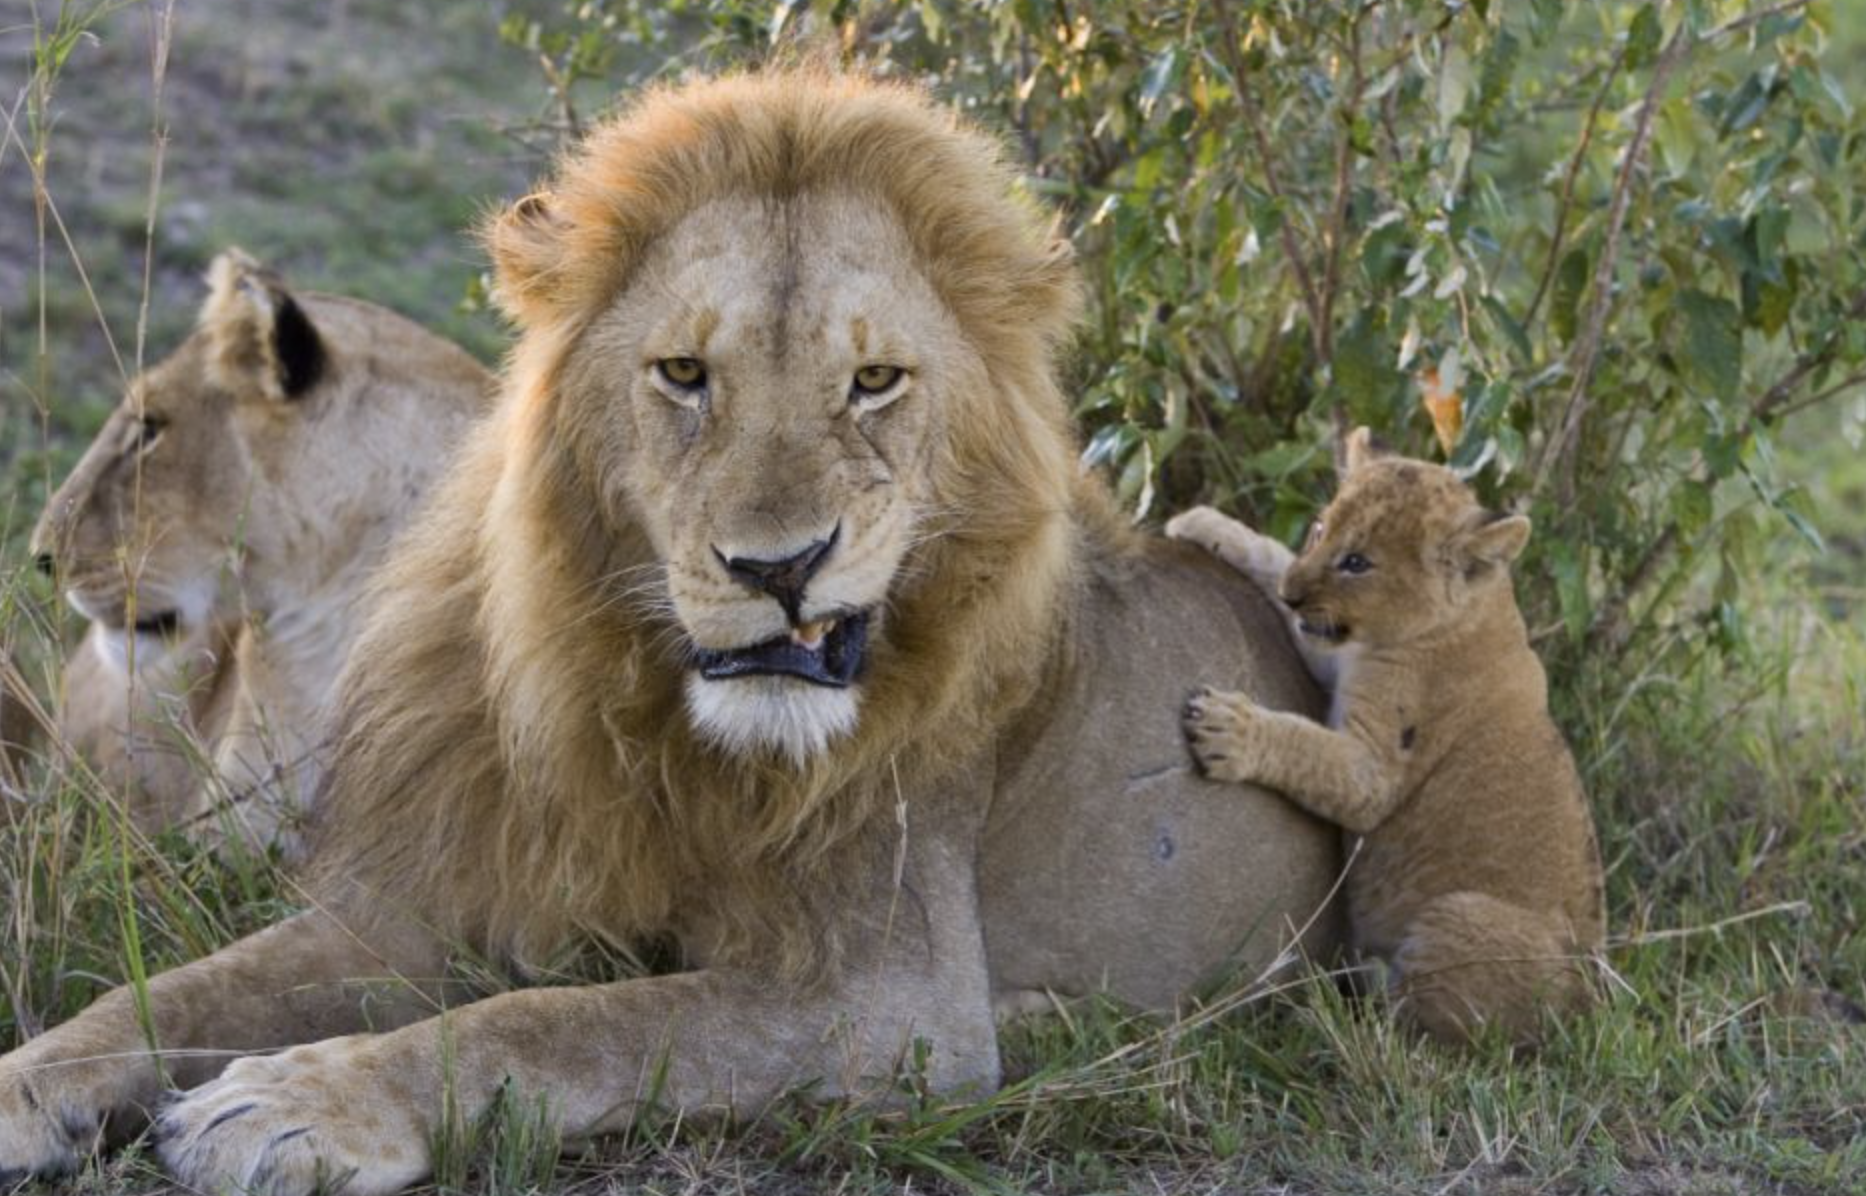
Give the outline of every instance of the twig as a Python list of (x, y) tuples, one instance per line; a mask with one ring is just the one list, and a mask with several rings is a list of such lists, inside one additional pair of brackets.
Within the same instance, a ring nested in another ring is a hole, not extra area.
[(1784, 376), (1768, 389), (1752, 408), (1752, 420), (1765, 421), (1782, 414), (1782, 409), (1793, 392), (1810, 376), (1830, 363), (1841, 347), (1840, 330), (1866, 317), (1866, 290), (1861, 290), (1836, 321), (1836, 330), (1828, 336), (1820, 348), (1802, 354)]
[(1295, 235), (1293, 216), (1287, 209), (1286, 197), (1277, 170), (1277, 159), (1253, 92), (1249, 85), (1239, 31), (1241, 27), (1227, 0), (1219, 0), (1215, 7), (1226, 33), (1219, 41), (1232, 77), (1241, 114), (1256, 146), (1264, 173), (1266, 189), (1286, 209), (1279, 230), (1285, 253), (1298, 284), (1311, 325), (1311, 340), (1319, 359), (1325, 363), (1327, 345), (1322, 304), (1306, 263), (1304, 249)]
[(1600, 259), (1597, 263), (1586, 324), (1569, 357), (1570, 391), (1560, 429), (1546, 446), (1532, 490), (1540, 493), (1554, 469), (1562, 469), (1564, 503), (1572, 494), (1572, 464), (1581, 426), (1589, 405), (1588, 394), (1610, 308), (1621, 237), (1630, 200), (1633, 180), (1643, 163), (1657, 109), (1664, 90), (1674, 72), (1697, 42), (1685, 22), (1661, 53), (1635, 121), (1633, 136), (1626, 149), (1612, 196)]
[(1736, 17), (1714, 28), (1703, 35), (1703, 40), (1709, 40), (1748, 28), (1772, 17), (1784, 15), (1806, 8), (1812, 0), (1791, 0), (1764, 9), (1756, 10)]
[(1536, 290), (1522, 320), (1525, 329), (1533, 322), (1549, 288), (1563, 249), (1576, 185), (1586, 152), (1591, 144), (1604, 103), (1611, 92), (1625, 58), (1623, 47), (1615, 56), (1586, 116), (1577, 146), (1568, 164), (1557, 208), (1555, 226), (1547, 259)]
[[(1327, 253), (1321, 297), (1319, 358), (1325, 363), (1332, 358), (1332, 332), (1333, 312), (1338, 290), (1342, 244), (1345, 239), (1354, 148), (1351, 132), (1351, 122), (1365, 89), (1360, 37), (1361, 21), (1367, 9), (1356, 10), (1349, 26), (1347, 52), (1351, 83), (1348, 96), (1341, 108), (1342, 126), (1338, 133), (1333, 199), (1325, 241)], [(1337, 424), (1346, 415), (1337, 404)]]

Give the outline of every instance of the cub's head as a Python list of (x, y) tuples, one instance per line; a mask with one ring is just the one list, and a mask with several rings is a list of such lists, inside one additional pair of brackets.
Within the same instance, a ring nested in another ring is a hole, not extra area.
[(1430, 463), (1380, 455), (1372, 446), (1369, 430), (1361, 427), (1348, 436), (1340, 490), (1312, 528), (1308, 544), (1283, 578), (1280, 597), (1296, 612), (1307, 634), (1335, 643), (1398, 645), (1459, 621), (1479, 598), (1509, 586), (1508, 566), (1523, 550), (1531, 529), (1525, 516), (1502, 516), (1484, 509), (1451, 470)]
[(1078, 307), (1069, 253), (1048, 219), (1021, 198), (995, 144), (913, 89), (811, 72), (768, 71), (651, 92), (564, 162), (549, 191), (522, 201), (489, 231), (501, 299), (525, 330), (513, 373), (522, 399), (548, 409), (549, 479), (574, 482), (571, 519), (588, 519), (616, 594), (643, 598), (679, 648), (688, 719), (729, 753), (775, 753), (801, 763), (851, 731), (887, 687), (936, 690), (993, 646), (977, 626), (1002, 592), (1048, 581), (1047, 539), (1065, 505), (1074, 462), (1066, 411), (1051, 382), (1052, 356)]
[(255, 464), (281, 453), (327, 372), (328, 357), (318, 329), (280, 280), (237, 249), (217, 257), (208, 274), (210, 291), (196, 330), (172, 355), (134, 379), (76, 468), (50, 499), (31, 540), (40, 570), (57, 577), (76, 610), (105, 629), (104, 643), (125, 658), (133, 636), (140, 660), (156, 660), (177, 637), (204, 624), (220, 603), (228, 557), (254, 513), (251, 501)]

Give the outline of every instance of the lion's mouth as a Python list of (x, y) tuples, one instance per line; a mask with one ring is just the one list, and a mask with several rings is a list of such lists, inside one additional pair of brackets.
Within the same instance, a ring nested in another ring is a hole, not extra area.
[(1312, 620), (1306, 619), (1299, 620), (1299, 628), (1303, 634), (1332, 643), (1339, 643), (1347, 639), (1349, 630), (1347, 625), (1324, 619)]
[(179, 611), (170, 609), (137, 619), (133, 626), (136, 633), (140, 635), (150, 635), (173, 636), (181, 630), (181, 615)]
[(791, 676), (820, 686), (845, 689), (857, 680), (865, 663), (869, 614), (865, 611), (807, 623), (762, 643), (736, 649), (700, 649), (694, 653), (694, 665), (706, 680), (722, 680), (765, 675)]

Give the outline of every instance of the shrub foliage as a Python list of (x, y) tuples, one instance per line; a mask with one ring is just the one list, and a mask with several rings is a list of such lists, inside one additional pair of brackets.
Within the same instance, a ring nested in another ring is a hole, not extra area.
[(554, 21), (509, 20), (504, 36), (539, 53), (569, 132), (583, 81), (615, 85), (764, 54), (788, 42), (829, 45), (867, 68), (924, 78), (1005, 134), (1036, 189), (1065, 210), (1093, 293), (1093, 316), (1077, 359), (1089, 458), (1112, 469), (1123, 501), (1140, 517), (1206, 497), (1291, 540), (1329, 490), (1331, 432), (1364, 421), (1402, 450), (1449, 459), (1498, 503), (1530, 511), (1540, 528), (1523, 587), (1540, 640), (1549, 651), (1620, 650), (1640, 640), (1733, 650), (1743, 646), (1742, 589), (1773, 541), (1795, 534), (1820, 549), (1801, 493), (1777, 473), (1773, 439), (1783, 420), (1818, 404), (1847, 405), (1846, 431), (1857, 437), (1866, 409), (1851, 392), (1866, 365), (1860, 117), (1821, 60), (1827, 14), (1813, 4), (1397, 2), (923, 0), (919, 3), (587, 0)]

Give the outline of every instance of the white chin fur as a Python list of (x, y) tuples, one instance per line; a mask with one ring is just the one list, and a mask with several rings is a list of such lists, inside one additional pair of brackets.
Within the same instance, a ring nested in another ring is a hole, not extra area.
[(94, 624), (93, 643), (98, 654), (109, 668), (120, 674), (127, 674), (132, 666), (131, 646), (134, 642), (134, 664), (137, 672), (141, 673), (161, 663), (168, 656), (171, 646), (160, 634), (140, 634), (129, 631), (112, 630), (99, 624)]
[(687, 707), (697, 730), (722, 749), (735, 754), (751, 754), (761, 750), (777, 750), (799, 766), (824, 750), (832, 740), (853, 730), (858, 720), (858, 699), (854, 689), (833, 689), (783, 677), (761, 676), (709, 681), (693, 673), (686, 680)]

